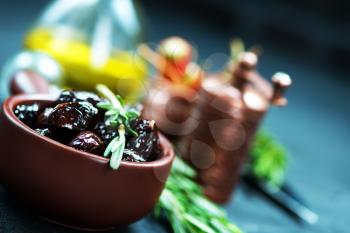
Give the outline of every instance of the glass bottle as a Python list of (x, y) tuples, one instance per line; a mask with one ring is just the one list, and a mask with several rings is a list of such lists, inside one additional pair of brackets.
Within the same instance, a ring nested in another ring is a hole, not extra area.
[(26, 49), (44, 52), (48, 54), (58, 61), (63, 66), (66, 76), (64, 85), (77, 89), (93, 90), (97, 83), (102, 83), (108, 86), (114, 91), (130, 100), (141, 97), (147, 84), (146, 74), (148, 69), (145, 62), (135, 54), (137, 47), (143, 40), (144, 36), (139, 9), (132, 0), (54, 0), (46, 9), (33, 28), (29, 31), (24, 40), (24, 45)]

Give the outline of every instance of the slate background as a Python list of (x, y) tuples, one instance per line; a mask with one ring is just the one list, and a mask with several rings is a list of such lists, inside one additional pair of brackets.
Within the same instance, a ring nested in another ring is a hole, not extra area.
[[(239, 187), (234, 200), (226, 206), (230, 218), (248, 233), (259, 232), (300, 232), (339, 233), (350, 232), (348, 224), (350, 220), (350, 154), (349, 150), (350, 130), (349, 118), (350, 110), (349, 73), (350, 63), (350, 16), (347, 12), (345, 2), (340, 0), (326, 1), (311, 0), (307, 1), (296, 0), (280, 1), (274, 0), (258, 1), (202, 0), (200, 5), (194, 0), (163, 1), (159, 0), (143, 0), (144, 10), (148, 17), (149, 34), (148, 41), (157, 42), (164, 37), (175, 34), (183, 36), (196, 44), (200, 52), (200, 62), (209, 57), (216, 61), (214, 69), (219, 68), (228, 52), (228, 41), (233, 36), (240, 36), (250, 45), (257, 43), (264, 45), (264, 52), (259, 67), (261, 73), (269, 77), (276, 71), (285, 71), (293, 77), (294, 85), (288, 94), (290, 105), (284, 109), (273, 109), (268, 115), (264, 124), (266, 128), (270, 129), (290, 151), (290, 166), (288, 172), (288, 180), (320, 216), (320, 221), (314, 226), (306, 226), (295, 222), (264, 198), (255, 193), (242, 183)], [(11, 55), (20, 49), (21, 38), (48, 0), (25, 1), (13, 0), (0, 2), (0, 66)], [(58, 233), (75, 232), (45, 222), (36, 217), (33, 213), (19, 205), (0, 186), (0, 233)], [(147, 217), (129, 227), (112, 232), (168, 232), (167, 226), (158, 223)]]

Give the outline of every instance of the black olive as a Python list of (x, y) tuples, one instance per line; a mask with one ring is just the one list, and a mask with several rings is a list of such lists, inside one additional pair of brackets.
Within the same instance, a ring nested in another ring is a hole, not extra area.
[(131, 138), (128, 142), (126, 146), (126, 150), (127, 149), (142, 157), (145, 161), (153, 161), (157, 159), (160, 155), (161, 150), (160, 149), (159, 139), (158, 134), (155, 130), (154, 132), (148, 133), (142, 133), (137, 136), (138, 137)]
[(78, 91), (64, 90), (66, 91), (62, 91), (56, 103), (57, 104), (72, 102), (88, 102), (96, 106), (96, 104), (102, 101), (100, 97), (94, 93), (82, 91)]
[(145, 120), (145, 119), (138, 118), (133, 120), (130, 123), (131, 128), (135, 130), (136, 132), (140, 134), (144, 133), (148, 133), (152, 132), (155, 128), (155, 126), (154, 121)]
[[(130, 151), (134, 154), (139, 156), (146, 161), (154, 161), (159, 157), (161, 153), (161, 149), (158, 135), (158, 131), (153, 121), (145, 120), (146, 119), (137, 118), (130, 123), (131, 128), (137, 132), (138, 136), (130, 138), (125, 148)], [(133, 159), (129, 152), (129, 155), (125, 153), (125, 160), (129, 161), (133, 161), (137, 162), (139, 160)]]
[(123, 158), (122, 160), (130, 162), (146, 162), (146, 161), (142, 156), (138, 154), (134, 151), (127, 149), (125, 149), (123, 153)]
[(76, 102), (75, 96), (73, 92), (74, 91), (64, 90), (66, 91), (62, 91), (56, 102), (56, 104), (59, 104), (72, 102)]
[(163, 150), (159, 137), (159, 133), (157, 132), (155, 132), (155, 135), (156, 139), (153, 145), (153, 148), (151, 160), (152, 161), (159, 159), (162, 155), (163, 154)]
[(70, 141), (68, 145), (72, 147), (81, 151), (87, 152), (95, 154), (100, 155), (103, 153), (105, 148), (103, 142), (97, 135), (92, 132), (88, 131), (83, 131), (85, 132), (81, 132), (75, 137)]
[(85, 118), (88, 123), (88, 128), (91, 128), (96, 124), (98, 115), (99, 112), (97, 108), (92, 105), (91, 103), (87, 102), (78, 102), (78, 109), (84, 114)]
[(14, 113), (20, 121), (21, 121), (25, 124), (30, 127), (34, 127), (35, 123), (36, 123), (40, 108), (41, 107), (37, 104), (33, 104), (29, 105), (19, 105), (15, 107)]
[(98, 114), (98, 110), (91, 104), (87, 102), (77, 102), (73, 103), (67, 103), (59, 104), (53, 109), (48, 118), (49, 126), (53, 131), (58, 130), (63, 130), (61, 129), (72, 131), (83, 131), (90, 128), (96, 119)]
[(106, 146), (110, 143), (112, 139), (118, 136), (118, 133), (117, 128), (112, 127), (105, 124), (105, 122), (100, 122), (96, 124), (93, 130), (93, 132), (97, 134), (103, 141)]
[(51, 131), (47, 128), (39, 128), (35, 129), (36, 132), (43, 136), (50, 137), (51, 133)]
[(81, 101), (86, 101), (96, 106), (97, 103), (102, 102), (101, 98), (97, 95), (93, 93), (89, 92), (81, 91), (75, 91), (74, 93), (76, 100), (80, 102)]
[(48, 127), (48, 120), (49, 116), (53, 110), (53, 108), (49, 107), (50, 108), (45, 108), (38, 116), (36, 124), (38, 125), (36, 126), (43, 127)]

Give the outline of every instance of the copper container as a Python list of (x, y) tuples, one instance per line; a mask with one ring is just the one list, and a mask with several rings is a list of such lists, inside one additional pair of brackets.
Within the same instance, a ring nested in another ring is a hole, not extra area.
[(225, 73), (209, 76), (203, 83), (200, 94), (200, 98), (197, 110), (200, 116), (198, 126), (190, 136), (184, 138), (180, 144), (181, 152), (184, 157), (198, 172), (198, 178), (204, 189), (205, 194), (214, 201), (220, 203), (224, 203), (229, 200), (234, 189), (239, 180), (241, 170), (250, 148), (251, 143), (262, 120), (271, 103), (277, 105), (286, 105), (286, 100), (283, 96), (284, 89), (292, 83), (288, 75), (279, 73), (273, 77), (274, 87), (268, 82), (263, 79), (255, 70), (257, 59), (255, 55), (251, 53), (245, 53), (241, 56), (240, 60), (233, 69), (233, 74)]
[(193, 110), (199, 98), (197, 90), (184, 85), (171, 82), (163, 78), (158, 78), (157, 81), (150, 90), (144, 103), (143, 117), (147, 119), (152, 119), (157, 122), (157, 126), (161, 131), (163, 133), (172, 139), (176, 139), (192, 133), (197, 126), (198, 121)]
[(210, 77), (204, 81), (200, 95), (200, 100), (197, 109), (201, 116), (197, 128), (190, 136), (185, 138), (181, 144), (182, 154), (185, 158), (198, 172), (198, 177), (199, 181), (203, 186), (205, 194), (214, 201), (221, 203), (226, 202), (229, 198), (232, 190), (238, 180), (240, 167), (243, 161), (242, 154), (247, 136), (242, 122), (243, 118), (242, 111), (243, 106), (241, 94), (237, 89), (226, 83), (217, 77)]

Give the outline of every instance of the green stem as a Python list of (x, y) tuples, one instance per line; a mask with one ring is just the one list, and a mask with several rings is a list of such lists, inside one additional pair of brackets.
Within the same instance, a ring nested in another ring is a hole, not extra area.
[(118, 99), (112, 91), (105, 85), (101, 84), (97, 84), (96, 86), (96, 90), (103, 96), (109, 100), (113, 107), (117, 109), (121, 112), (124, 113), (124, 111), (123, 107)]

